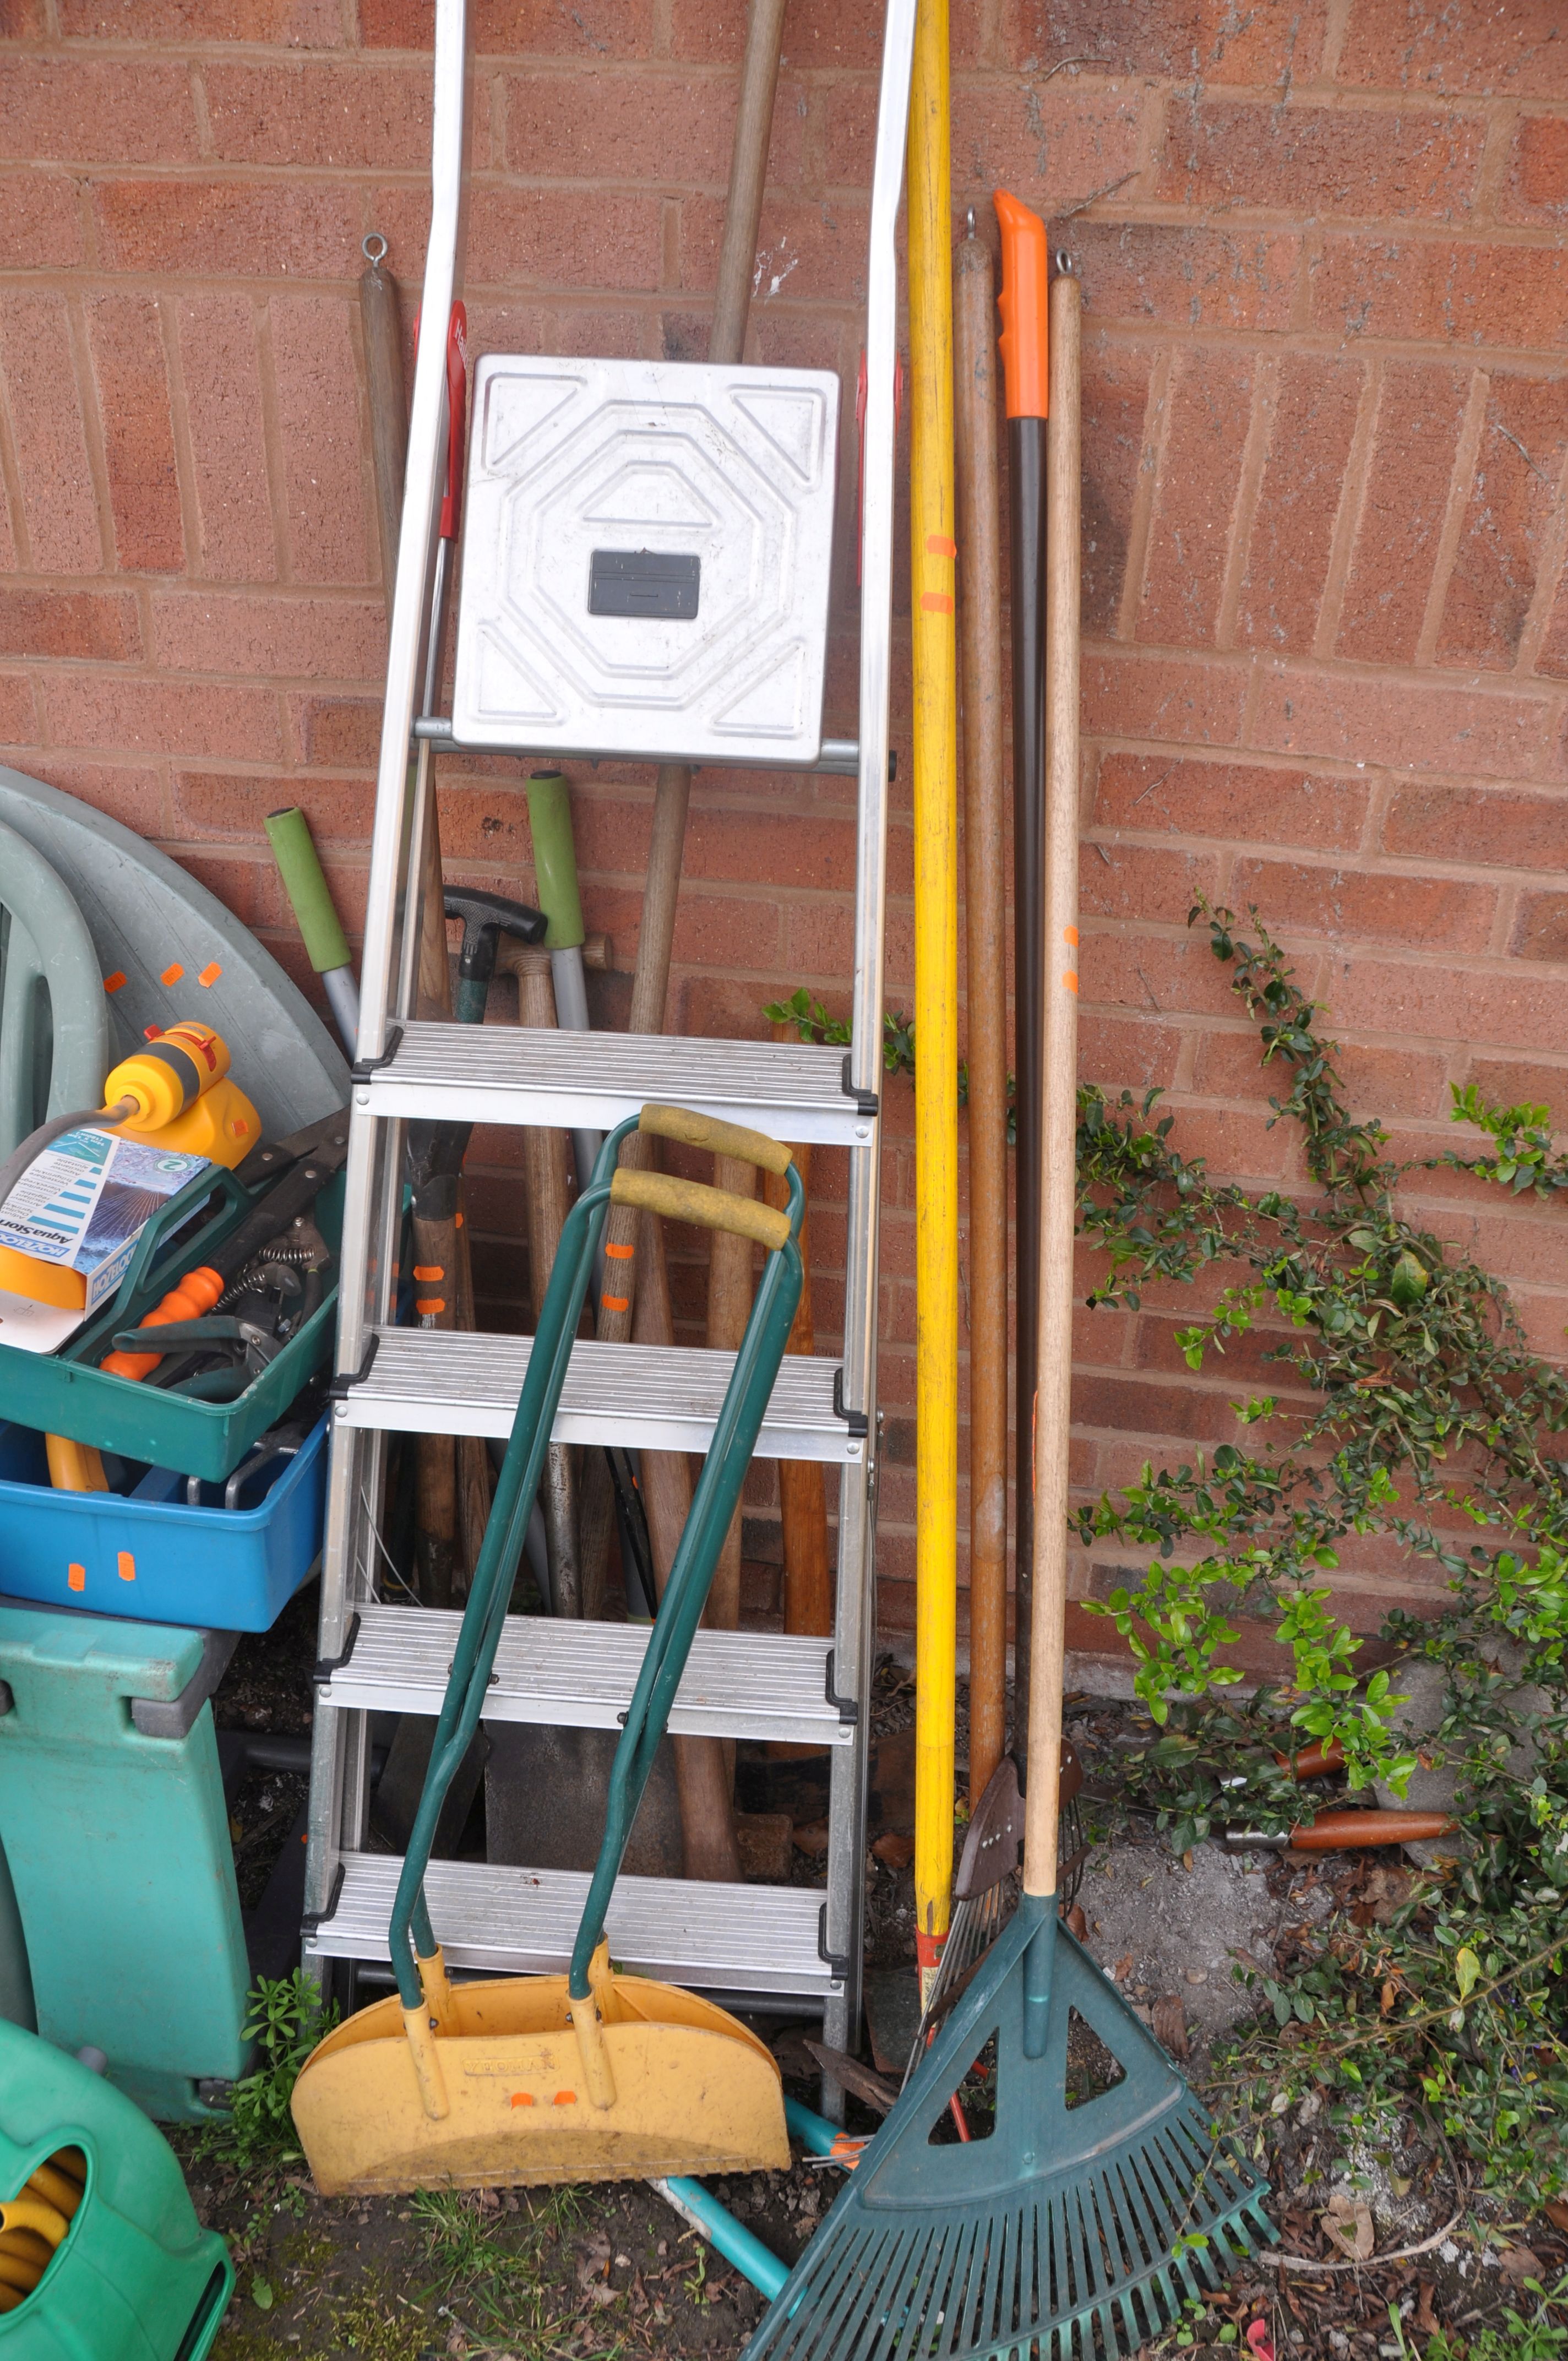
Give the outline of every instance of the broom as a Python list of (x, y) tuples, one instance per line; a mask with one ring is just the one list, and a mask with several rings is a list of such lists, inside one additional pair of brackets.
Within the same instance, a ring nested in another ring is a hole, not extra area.
[[(1058, 1791), (1066, 1588), (1069, 1392), (1075, 1185), (1079, 288), (1066, 276), (1052, 288), (1051, 553), (1047, 616), (1052, 681), (1046, 894), (1047, 990), (1034, 1633), (1036, 1646), (1022, 1900), (746, 2348), (743, 2361), (1078, 2361), (1138, 2350), (1179, 2314), (1181, 2303), (1275, 2234), (1261, 2209), (1265, 2182), (1228, 2150), (1166, 2054), (1060, 1921), (1057, 1905)], [(1112, 2086), (1070, 2107), (1066, 2088), (1069, 2021), (1075, 2014), (1099, 2039), (1120, 2072)], [(947, 2135), (949, 2103), (993, 2044), (995, 2111), (992, 2129), (957, 2145)]]

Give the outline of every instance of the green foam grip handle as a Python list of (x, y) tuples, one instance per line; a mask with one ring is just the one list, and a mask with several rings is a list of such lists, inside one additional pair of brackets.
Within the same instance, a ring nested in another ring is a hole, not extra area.
[(549, 921), (543, 946), (548, 950), (564, 950), (582, 945), (586, 934), (581, 907), (572, 829), (569, 787), (564, 775), (558, 772), (534, 774), (528, 782), (527, 791), (535, 873), (535, 899)]
[(264, 824), (278, 868), (313, 970), (321, 974), (349, 965), (351, 954), (302, 809), (295, 807), (269, 814)]

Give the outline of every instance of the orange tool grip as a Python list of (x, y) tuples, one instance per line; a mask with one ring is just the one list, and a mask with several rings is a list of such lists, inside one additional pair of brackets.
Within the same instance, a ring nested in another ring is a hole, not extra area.
[(1298, 1780), (1314, 1777), (1343, 1767), (1345, 1758), (1342, 1742), (1335, 1739), (1325, 1741), (1316, 1741), (1292, 1754), (1276, 1753), (1275, 1760), (1280, 1768), (1289, 1770)]
[(1399, 1844), (1435, 1839), (1453, 1831), (1458, 1822), (1442, 1813), (1389, 1809), (1384, 1810), (1324, 1812), (1291, 1831), (1290, 1846), (1299, 1850), (1334, 1850), (1385, 1844)]
[(1047, 320), (1048, 254), (1044, 220), (1005, 192), (998, 189), (993, 199), (1002, 237), (1002, 285), (997, 302), (1003, 324), (999, 344), (1004, 368), (1005, 413), (1008, 418), (1045, 418), (1048, 413)]
[[(216, 1270), (203, 1266), (192, 1270), (137, 1325), (144, 1329), (204, 1316), (221, 1298), (226, 1283)], [(163, 1356), (159, 1352), (142, 1353), (114, 1351), (99, 1365), (103, 1371), (139, 1381), (156, 1368)]]

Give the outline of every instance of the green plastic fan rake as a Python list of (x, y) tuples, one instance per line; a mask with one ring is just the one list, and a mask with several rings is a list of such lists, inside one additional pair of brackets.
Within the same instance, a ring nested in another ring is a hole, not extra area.
[[(1023, 1894), (1014, 1917), (958, 1993), (945, 2025), (746, 2348), (741, 2361), (1096, 2361), (1139, 2350), (1275, 2230), (1263, 2211), (1264, 2180), (1226, 2147), (1169, 2059), (1060, 1920), (1056, 1894), (1067, 1564), (1075, 1176), (1077, 933), (1078, 286), (1065, 277), (1051, 289), (1050, 561), (1047, 609), (1050, 792), (1047, 799), (1045, 937), (1054, 987), (1046, 994), (1030, 1717)], [(1069, 2048), (1075, 2015), (1112, 2056), (1121, 2079), (1074, 2107), (1068, 2095)], [(951, 2143), (949, 2102), (994, 2043), (992, 2127)]]

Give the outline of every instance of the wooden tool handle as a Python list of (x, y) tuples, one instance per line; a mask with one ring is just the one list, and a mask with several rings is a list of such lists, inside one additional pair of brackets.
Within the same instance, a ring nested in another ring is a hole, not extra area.
[(1041, 1114), (1042, 1191), (1035, 1491), (1032, 1671), (1024, 1883), (1030, 1895), (1050, 1897), (1056, 1893), (1067, 1573), (1077, 1107), (1080, 514), (1080, 291), (1076, 280), (1063, 275), (1050, 292), (1050, 400), (1047, 438), (1047, 798), (1045, 870), (1044, 1083)]
[(761, 1133), (679, 1107), (651, 1104), (641, 1108), (638, 1130), (744, 1161), (771, 1173), (783, 1174), (788, 1170), (793, 1159), (789, 1147)]
[(622, 1167), (616, 1171), (611, 1183), (611, 1202), (749, 1238), (776, 1251), (789, 1241), (791, 1227), (789, 1217), (757, 1201), (662, 1173), (629, 1171)]
[(1457, 1828), (1457, 1820), (1442, 1813), (1394, 1809), (1367, 1811), (1348, 1809), (1317, 1814), (1312, 1820), (1292, 1829), (1289, 1841), (1294, 1850), (1315, 1851), (1347, 1850), (1364, 1846), (1408, 1843), (1441, 1838)]

